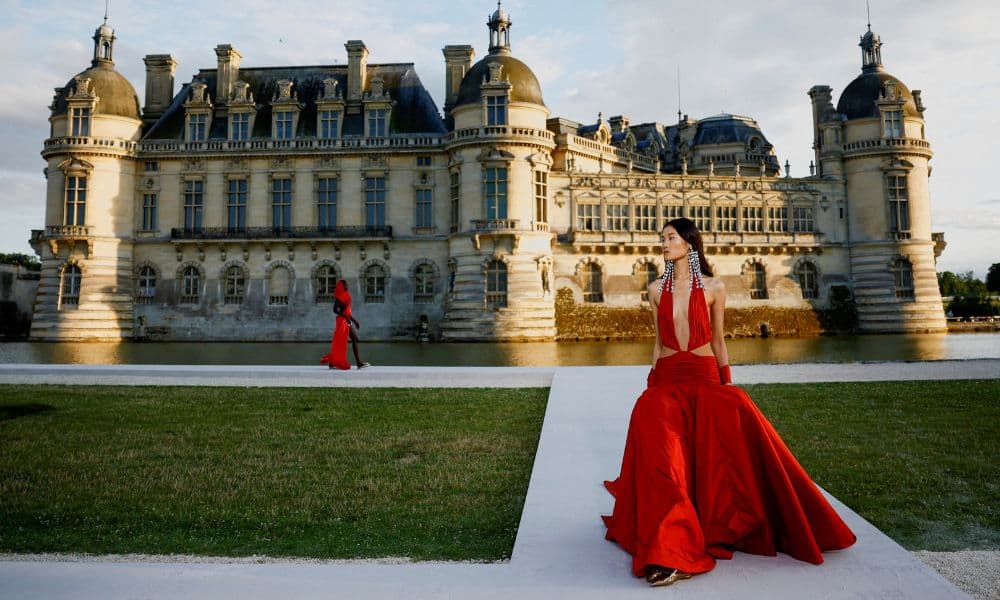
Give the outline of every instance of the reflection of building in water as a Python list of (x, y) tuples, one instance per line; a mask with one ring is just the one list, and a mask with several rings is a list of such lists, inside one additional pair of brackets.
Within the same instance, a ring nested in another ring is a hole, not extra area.
[(670, 123), (633, 123), (622, 115), (583, 124), (549, 114), (538, 78), (511, 53), (509, 15), (499, 8), (489, 20), (490, 51), (476, 63), (472, 46), (445, 46), (446, 93), (443, 118), (410, 63), (368, 64), (368, 48), (360, 40), (346, 42), (347, 64), (298, 67), (242, 67), (242, 54), (228, 44), (215, 47), (216, 63), (175, 89), (173, 56), (147, 55), (144, 107), (111, 59), (116, 35), (105, 23), (96, 31), (93, 64), (57, 90), (52, 106), (52, 131), (44, 146), (48, 180), (45, 228), (31, 235), (44, 266), (33, 328), (35, 339), (130, 339), (139, 315), (149, 336), (164, 339), (317, 339), (329, 332), (333, 285), (341, 277), (353, 282), (356, 314), (371, 338), (413, 337), (420, 315), (427, 315), (430, 331), (447, 339), (553, 339), (557, 290), (567, 288), (576, 304), (607, 307), (641, 306), (646, 284), (659, 273), (659, 231), (668, 219), (686, 215), (704, 231), (711, 262), (727, 287), (730, 307), (826, 308), (840, 288), (854, 294), (863, 331), (925, 331), (945, 328), (933, 264), (944, 238), (930, 231), (928, 186), (930, 146), (925, 138), (922, 97), (882, 69), (879, 37), (868, 31), (862, 39), (862, 72), (835, 101), (831, 87), (812, 87), (815, 162), (808, 177), (790, 178), (755, 120), (727, 114)]

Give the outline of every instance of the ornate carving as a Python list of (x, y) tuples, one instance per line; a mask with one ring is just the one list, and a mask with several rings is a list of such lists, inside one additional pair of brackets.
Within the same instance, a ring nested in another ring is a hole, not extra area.
[(322, 94), (322, 99), (329, 100), (338, 99), (338, 100), (343, 98), (342, 94), (337, 89), (338, 81), (333, 78), (328, 78), (323, 80), (324, 87)]

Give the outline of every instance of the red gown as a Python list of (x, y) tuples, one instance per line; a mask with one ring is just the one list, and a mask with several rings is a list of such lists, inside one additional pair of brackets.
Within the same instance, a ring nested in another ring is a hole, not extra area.
[[(673, 325), (673, 293), (663, 290), (657, 316), (662, 345), (678, 352), (659, 359), (650, 375), (649, 386), (638, 399), (632, 411), (619, 478), (604, 485), (616, 499), (612, 515), (602, 517), (607, 527), (606, 539), (614, 541), (632, 555), (633, 574), (643, 576), (649, 564), (694, 573), (711, 571), (717, 559), (730, 559), (734, 550), (772, 556), (778, 551), (817, 565), (823, 562), (822, 552), (847, 548), (857, 539), (834, 510), (744, 390), (722, 384), (715, 358), (680, 350)], [(711, 329), (703, 289), (694, 287), (689, 298), (690, 348), (697, 348), (711, 341)]]
[(329, 353), (321, 358), (320, 362), (342, 370), (347, 370), (351, 368), (347, 356), (347, 346), (350, 330), (351, 298), (342, 281), (337, 282), (334, 292), (334, 300), (344, 306), (342, 315), (336, 315), (335, 324)]

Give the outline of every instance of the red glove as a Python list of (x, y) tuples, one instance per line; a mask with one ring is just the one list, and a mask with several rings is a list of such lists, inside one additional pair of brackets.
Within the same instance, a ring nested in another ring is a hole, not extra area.
[(732, 383), (732, 378), (730, 366), (729, 364), (719, 367), (720, 381), (723, 385)]

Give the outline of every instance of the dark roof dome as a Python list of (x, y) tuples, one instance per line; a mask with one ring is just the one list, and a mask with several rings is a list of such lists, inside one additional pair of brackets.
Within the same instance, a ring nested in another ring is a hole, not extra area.
[(489, 64), (495, 62), (500, 63), (503, 67), (501, 73), (501, 80), (509, 80), (512, 85), (510, 100), (514, 102), (528, 102), (544, 106), (541, 89), (538, 79), (529, 67), (521, 61), (508, 54), (497, 53), (488, 55), (474, 65), (464, 76), (460, 86), (455, 106), (480, 103), (482, 99), (480, 87), (484, 79), (489, 80)]
[(94, 114), (112, 115), (140, 119), (140, 110), (138, 98), (135, 90), (128, 80), (114, 69), (113, 65), (106, 63), (100, 63), (74, 76), (57, 94), (54, 101), (52, 115), (54, 116), (66, 114), (67, 110), (66, 96), (76, 89), (76, 78), (86, 78), (90, 80), (90, 91), (99, 98), (94, 110)]
[(875, 118), (879, 116), (879, 112), (876, 102), (880, 99), (884, 84), (888, 81), (892, 81), (899, 97), (905, 100), (903, 109), (906, 116), (917, 117), (921, 116), (910, 90), (897, 78), (882, 70), (863, 72), (843, 90), (837, 105), (837, 111), (850, 119)]
[(766, 150), (770, 145), (756, 121), (752, 118), (729, 114), (722, 114), (710, 117), (698, 121), (696, 133), (692, 141), (692, 145), (746, 143), (755, 138), (759, 141), (759, 147)]

